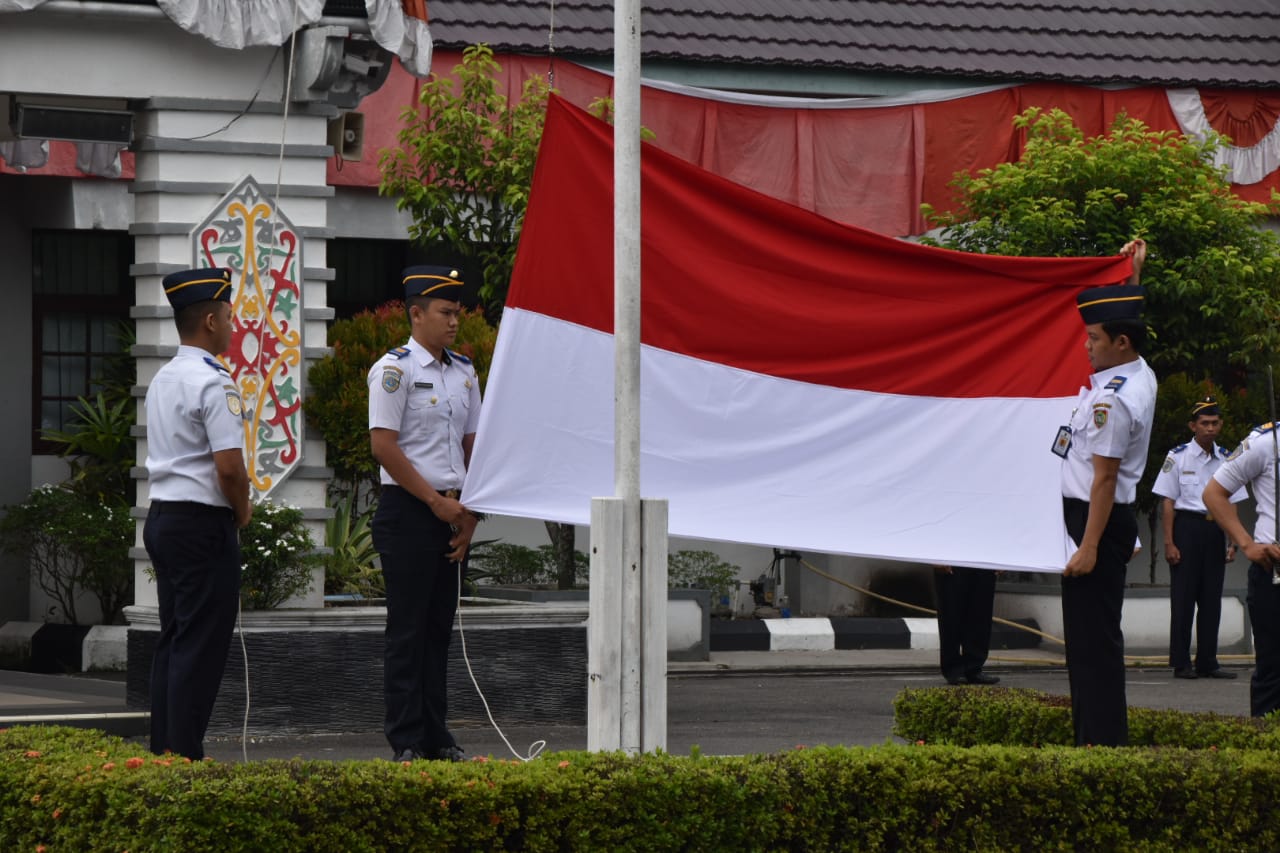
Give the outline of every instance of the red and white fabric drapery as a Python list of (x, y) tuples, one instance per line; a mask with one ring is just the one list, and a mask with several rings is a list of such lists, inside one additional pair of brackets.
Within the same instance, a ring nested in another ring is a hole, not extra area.
[[(1060, 108), (1071, 114), (1086, 136), (1103, 134), (1121, 111), (1138, 118), (1153, 129), (1194, 133), (1197, 129), (1178, 120), (1186, 91), (1203, 104), (1209, 125), (1233, 138), (1234, 147), (1224, 156), (1247, 159), (1243, 166), (1232, 160), (1233, 190), (1244, 199), (1265, 202), (1280, 183), (1275, 157), (1279, 90), (1259, 93), (1168, 89), (1150, 86), (1116, 89), (1061, 83), (1045, 83), (912, 93), (901, 97), (825, 100), (743, 95), (647, 81), (642, 91), (642, 123), (654, 132), (657, 146), (724, 177), (836, 220), (895, 236), (923, 233), (928, 228), (919, 211), (923, 202), (945, 211), (954, 204), (950, 183), (957, 172), (989, 168), (1020, 157), (1024, 139), (1012, 126), (1013, 117), (1029, 107)], [(396, 145), (400, 110), (415, 100), (417, 82), (396, 68), (381, 89), (364, 100), (366, 152)], [(562, 97), (580, 107), (612, 92), (611, 76), (560, 59), (554, 60), (555, 84)], [(502, 93), (514, 101), (527, 77), (549, 73), (548, 58), (500, 54)], [(328, 180), (333, 185), (377, 186), (379, 177), (375, 156), (362, 163), (346, 163), (341, 173), (331, 167)], [(447, 74), (462, 60), (459, 52), (436, 51), (436, 73)], [(1258, 140), (1241, 132), (1239, 115)]]

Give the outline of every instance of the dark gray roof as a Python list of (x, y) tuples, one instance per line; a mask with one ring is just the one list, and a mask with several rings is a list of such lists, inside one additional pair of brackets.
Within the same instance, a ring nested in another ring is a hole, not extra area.
[[(809, 69), (842, 69), (864, 73), (966, 77), (978, 80), (1044, 80), (1242, 87), (1280, 87), (1280, 0), (1066, 0), (1062, 2), (1017, 2), (1013, 0), (643, 0), (642, 49), (645, 59)], [(432, 39), (443, 49), (485, 42), (499, 52), (546, 53), (553, 7), (555, 51), (567, 56), (606, 57), (613, 51), (613, 0), (429, 0)]]

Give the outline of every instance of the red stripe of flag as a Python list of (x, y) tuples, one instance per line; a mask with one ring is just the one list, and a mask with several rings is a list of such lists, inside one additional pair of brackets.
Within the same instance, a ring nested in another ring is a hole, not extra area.
[[(733, 183), (649, 145), (642, 146), (642, 339), (647, 345), (759, 373), (811, 383), (888, 393), (945, 397), (1057, 397), (1074, 395), (1089, 373), (1074, 296), (1084, 287), (1123, 281), (1131, 272), (1127, 257), (1052, 259), (976, 255), (920, 246), (833, 221)], [(508, 304), (611, 333), (613, 321), (612, 244), (612, 128), (555, 96), (550, 103)]]

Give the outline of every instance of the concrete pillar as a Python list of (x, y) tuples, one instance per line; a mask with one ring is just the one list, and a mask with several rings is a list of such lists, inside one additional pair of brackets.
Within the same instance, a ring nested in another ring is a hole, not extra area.
[[(331, 106), (293, 105), (288, 113), (281, 158), (282, 111), (279, 105), (262, 105), (241, 114), (244, 103), (198, 99), (158, 98), (149, 101), (137, 112), (135, 200), (135, 219), (130, 228), (135, 240), (135, 262), (131, 269), (137, 290), (135, 304), (138, 414), (138, 456), (134, 475), (139, 481), (135, 548), (136, 582), (135, 606), (155, 607), (156, 597), (140, 535), (149, 500), (144, 463), (147, 453), (145, 411), (140, 402), (154, 373), (175, 353), (178, 339), (160, 281), (168, 272), (208, 263), (198, 255), (199, 235), (192, 234), (225, 195), (251, 175), (268, 197), (272, 195), (302, 241), (302, 351), (304, 366), (327, 353), (326, 322), (334, 317), (325, 293), (334, 272), (326, 266), (326, 242), (332, 234), (327, 221), (327, 202), (334, 189), (326, 184), (326, 162), (331, 151), (326, 142), (327, 120), (337, 113)], [(324, 440), (303, 435), (300, 464), (271, 494), (271, 499), (301, 507), (317, 544), (323, 544), (323, 522), (331, 513), (325, 506), (325, 492), (332, 471), (325, 466)], [(318, 586), (295, 606), (321, 606), (322, 586)]]

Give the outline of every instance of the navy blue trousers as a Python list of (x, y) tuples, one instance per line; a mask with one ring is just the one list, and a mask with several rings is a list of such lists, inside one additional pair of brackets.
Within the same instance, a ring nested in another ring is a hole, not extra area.
[[(1127, 561), (1131, 558), (1137, 534), (1136, 516), (1132, 505), (1118, 504), (1113, 507), (1099, 544), (1096, 565), (1089, 575), (1062, 578), (1062, 607), (1075, 741), (1077, 745), (1119, 746), (1127, 744), (1127, 706), (1125, 684), (1124, 644), (1121, 623)], [(1064, 518), (1069, 535), (1078, 545), (1083, 535), (1089, 510), (1088, 502), (1064, 498)]]
[(981, 671), (987, 660), (991, 634), (996, 571), (964, 567), (953, 567), (951, 575), (935, 570), (941, 670), (945, 678), (960, 678), (975, 675)]
[(1191, 667), (1190, 646), (1193, 620), (1196, 628), (1196, 647), (1195, 670), (1204, 675), (1219, 668), (1217, 653), (1222, 593), (1224, 584), (1226, 540), (1222, 528), (1199, 514), (1179, 511), (1174, 514), (1173, 539), (1182, 559), (1170, 568), (1171, 580), (1170, 665), (1175, 669), (1185, 669)]
[(1272, 582), (1273, 570), (1252, 562), (1248, 570), (1247, 603), (1254, 639), (1256, 665), (1250, 686), (1251, 715), (1260, 717), (1280, 708), (1280, 586)]
[(374, 544), (379, 553), (386, 587), (387, 610), (384, 661), (385, 734), (393, 750), (415, 749), (430, 751), (457, 745), (447, 727), (447, 664), (459, 589), (459, 564), (446, 560), (452, 530), (423, 503), (400, 487), (384, 485), (372, 526)]
[(153, 502), (144, 527), (143, 540), (156, 574), (161, 629), (151, 668), (151, 752), (158, 754), (172, 752), (198, 761), (204, 757), (203, 740), (223, 674), (237, 614), (240, 577), (240, 549), (232, 510), (183, 502)]

